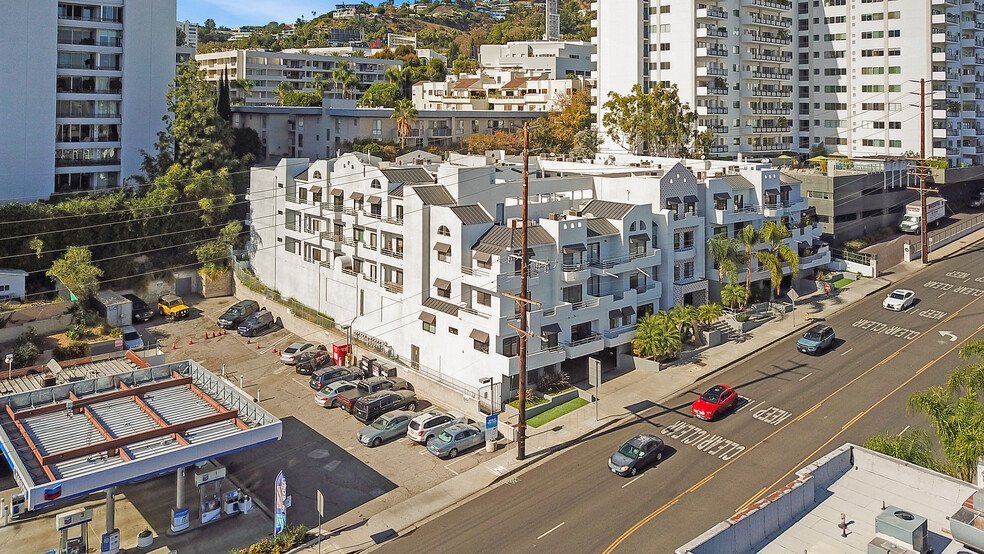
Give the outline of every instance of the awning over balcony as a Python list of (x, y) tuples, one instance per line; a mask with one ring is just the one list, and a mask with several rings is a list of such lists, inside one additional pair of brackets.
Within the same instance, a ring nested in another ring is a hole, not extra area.
[(451, 250), (451, 245), (446, 243), (438, 242), (434, 245), (433, 249), (438, 252), (442, 254), (450, 254)]
[(775, 196), (779, 194), (779, 193), (778, 189), (765, 189), (764, 192), (765, 195), (771, 195)]
[(714, 200), (726, 200), (724, 201), (731, 199), (731, 195), (729, 193), (725, 192), (722, 192), (718, 193), (714, 193), (713, 196)]
[(370, 204), (381, 204), (383, 199), (379, 196), (374, 195), (372, 196), (371, 196), (367, 199)]
[(562, 330), (558, 323), (552, 323), (541, 328), (541, 335), (556, 334), (560, 334)]
[(492, 255), (486, 252), (475, 252), (473, 255), (473, 259), (480, 262), (485, 263), (490, 263), (491, 261)]
[(647, 234), (636, 234), (630, 236), (629, 239), (630, 242), (647, 242), (650, 240), (650, 236)]
[(809, 206), (808, 208), (802, 211), (802, 215), (805, 216), (809, 217), (816, 216), (816, 207), (814, 206)]
[(486, 332), (477, 329), (473, 329), (469, 337), (479, 342), (484, 343), (489, 343), (489, 334)]
[(436, 315), (429, 313), (423, 310), (419, 315), (418, 319), (426, 323), (430, 324), (434, 324), (436, 321)]
[(669, 197), (667, 198), (666, 199), (666, 204), (669, 205), (677, 205), (681, 204), (679, 197)]
[(450, 281), (440, 278), (436, 278), (433, 284), (436, 288), (444, 290), (445, 289), (449, 289), (451, 285)]
[(361, 200), (364, 198), (364, 194), (360, 192), (352, 192), (350, 195), (350, 199), (357, 200)]
[(579, 243), (575, 244), (565, 245), (562, 248), (562, 252), (565, 254), (572, 254), (578, 252), (585, 252), (586, 248), (584, 244)]

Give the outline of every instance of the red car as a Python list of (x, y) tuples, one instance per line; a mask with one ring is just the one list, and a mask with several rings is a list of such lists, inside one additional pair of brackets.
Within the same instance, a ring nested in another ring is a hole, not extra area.
[(738, 397), (737, 393), (729, 386), (719, 384), (710, 388), (693, 403), (691, 411), (697, 418), (710, 421), (716, 418), (718, 414), (725, 412), (733, 407)]

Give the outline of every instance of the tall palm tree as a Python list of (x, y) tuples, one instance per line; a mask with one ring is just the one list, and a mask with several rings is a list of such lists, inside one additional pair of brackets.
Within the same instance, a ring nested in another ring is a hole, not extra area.
[(312, 83), (314, 88), (317, 92), (319, 96), (323, 97), (328, 84), (332, 80), (321, 73), (316, 73), (313, 78)]
[(934, 455), (931, 439), (924, 430), (911, 430), (898, 435), (893, 433), (875, 435), (863, 442), (863, 447), (911, 463), (936, 471), (945, 471), (944, 465), (937, 461)]
[(689, 338), (700, 346), (700, 340), (697, 323), (698, 319), (698, 313), (696, 308), (692, 305), (676, 304), (669, 310), (668, 315), (677, 325), (680, 331), (681, 339), (685, 339)]
[(723, 307), (717, 303), (708, 303), (697, 307), (697, 319), (705, 329), (710, 328), (723, 314)]
[(907, 404), (907, 411), (917, 411), (923, 413), (930, 421), (940, 442), (941, 450), (945, 458), (946, 473), (973, 484), (978, 461), (984, 454), (984, 406), (974, 393), (968, 393), (954, 400), (950, 393), (941, 386), (934, 386), (929, 389), (913, 393), (909, 398)]
[(332, 70), (331, 81), (337, 86), (342, 86), (343, 96), (349, 96), (349, 91), (357, 85), (359, 81), (358, 76), (349, 67), (348, 61), (340, 61), (337, 68)]
[(252, 90), (253, 86), (255, 86), (255, 81), (241, 78), (237, 78), (235, 81), (237, 86), (241, 89), (243, 94), (244, 98), (250, 95)]
[(294, 92), (294, 88), (289, 82), (285, 81), (281, 81), (277, 86), (274, 92), (278, 99), (278, 103), (280, 106), (284, 106), (287, 98), (290, 93)]
[(413, 107), (411, 100), (405, 98), (398, 101), (390, 117), (397, 120), (398, 132), (401, 138), (401, 148), (405, 147), (405, 139), (411, 132), (411, 128), (412, 122), (416, 120), (418, 114), (417, 110)]
[(980, 397), (984, 391), (984, 354), (984, 341), (980, 340), (968, 341), (959, 351), (959, 356), (965, 360), (976, 358), (976, 362), (956, 368), (950, 372), (947, 383), (947, 387), (952, 393), (961, 390), (966, 390)]
[(738, 306), (743, 306), (748, 298), (748, 289), (745, 287), (737, 283), (732, 282), (722, 287), (721, 294), (722, 302), (728, 305), (731, 309), (735, 309)]
[(799, 259), (797, 251), (784, 242), (792, 236), (791, 231), (785, 225), (769, 221), (765, 223), (761, 231), (761, 236), (770, 246), (770, 250), (757, 252), (758, 261), (769, 269), (774, 296), (779, 294), (782, 280), (784, 273), (783, 267), (784, 263), (789, 265), (792, 278), (794, 279), (798, 276), (799, 268)]
[(732, 276), (737, 274), (737, 252), (735, 242), (725, 234), (716, 234), (707, 241), (708, 253), (718, 268), (719, 274), (719, 282), (723, 283), (725, 274)]
[(632, 343), (635, 353), (640, 356), (660, 359), (671, 355), (679, 351), (682, 343), (679, 330), (672, 319), (665, 312), (661, 312), (647, 316), (640, 321), (636, 329)]
[(751, 261), (753, 258), (753, 250), (761, 241), (761, 233), (750, 224), (744, 227), (735, 237), (736, 243), (744, 248), (744, 254), (743, 259), (746, 266), (746, 289), (750, 291), (751, 285)]

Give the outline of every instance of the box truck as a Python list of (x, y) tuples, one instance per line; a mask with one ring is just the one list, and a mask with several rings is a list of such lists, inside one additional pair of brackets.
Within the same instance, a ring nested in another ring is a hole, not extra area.
[[(906, 205), (905, 214), (900, 224), (900, 230), (904, 232), (917, 234), (921, 233), (921, 203), (917, 201)], [(927, 227), (936, 223), (945, 217), (945, 199), (938, 197), (926, 197), (926, 203)]]

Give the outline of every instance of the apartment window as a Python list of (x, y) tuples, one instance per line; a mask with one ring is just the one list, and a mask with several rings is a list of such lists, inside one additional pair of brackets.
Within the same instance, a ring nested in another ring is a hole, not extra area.
[(889, 129), (901, 129), (901, 122), (895, 121), (891, 122), (889, 122)]
[(448, 329), (449, 334), (454, 335), (458, 335), (458, 331), (456, 328), (450, 327)]
[(889, 146), (893, 148), (901, 148), (902, 146), (901, 140), (890, 140), (889, 142)]
[(901, 54), (901, 49), (897, 48), (893, 48), (888, 50), (888, 56), (900, 56)]
[(846, 68), (824, 68), (824, 76), (835, 76), (846, 75)]
[(828, 192), (820, 191), (808, 191), (808, 198), (819, 199), (823, 199), (828, 200), (830, 197)]
[(868, 128), (883, 129), (885, 128), (885, 121), (872, 121), (864, 123), (864, 128)]
[(846, 23), (846, 16), (835, 16), (831, 17), (824, 17), (824, 23), (827, 24)]
[(847, 110), (847, 103), (824, 103), (824, 110)]
[(508, 357), (518, 356), (519, 350), (519, 337), (517, 336), (503, 338), (502, 349), (502, 355)]
[(846, 127), (846, 122), (842, 120), (824, 120), (824, 128), (837, 128)]
[(476, 291), (476, 302), (480, 305), (488, 307), (492, 306), (491, 305), (491, 294), (483, 291)]
[(434, 334), (436, 334), (436, 323), (434, 319), (430, 320), (426, 320), (422, 321), (422, 329), (427, 332)]
[(669, 62), (660, 62), (659, 67), (660, 70), (669, 70), (671, 67), (671, 63)]
[(470, 336), (473, 340), (473, 346), (475, 350), (487, 354), (489, 351), (489, 334), (474, 328)]
[(846, 33), (837, 33), (833, 34), (824, 34), (823, 40), (825, 41), (846, 40)]
[(890, 20), (896, 19), (900, 19), (900, 11), (890, 11), (892, 12), (888, 12), (888, 14), (887, 18)]
[(377, 179), (373, 179), (370, 184), (370, 188), (377, 189), (381, 189), (381, 182)]
[(900, 37), (900, 31), (899, 29), (895, 29), (893, 30), (889, 30), (888, 33), (888, 37), (893, 38)]
[(857, 213), (851, 213), (847, 214), (842, 214), (834, 216), (834, 222), (837, 223), (845, 222), (849, 221), (853, 221), (857, 219)]
[(450, 237), (451, 235), (448, 227), (443, 225), (442, 225), (438, 227), (437, 233), (438, 235), (443, 236)]
[(885, 67), (862, 67), (861, 74), (864, 75), (879, 75), (885, 73)]
[(663, 24), (659, 25), (659, 31), (662, 33), (670, 32), (670, 24)]
[(437, 291), (437, 296), (447, 299), (451, 297), (451, 283), (445, 279), (437, 278), (433, 284)]
[(899, 66), (889, 66), (889, 74), (900, 74), (901, 72), (901, 67)]
[(825, 85), (823, 88), (825, 93), (840, 93), (847, 92), (847, 85)]
[(873, 21), (880, 20), (884, 19), (884, 14), (880, 12), (874, 13), (867, 13), (861, 15), (861, 21)]
[(372, 134), (374, 136), (382, 136), (382, 129), (381, 120), (378, 119), (373, 121)]
[(846, 51), (824, 51), (824, 59), (838, 59), (846, 57)]
[(866, 31), (861, 33), (861, 38), (863, 39), (884, 38), (884, 31)]
[(862, 139), (862, 146), (879, 147), (883, 147), (886, 141), (879, 139)]
[(862, 92), (865, 93), (884, 92), (884, 85), (862, 85)]
[(885, 111), (885, 103), (862, 103), (862, 111)]
[(574, 285), (572, 286), (564, 287), (562, 290), (562, 297), (564, 302), (574, 304), (582, 301), (582, 285)]
[(660, 51), (669, 51), (670, 49), (670, 43), (661, 43), (660, 46)]
[(671, 9), (671, 5), (662, 5), (660, 6), (659, 7), (659, 13), (663, 14), (670, 13)]

